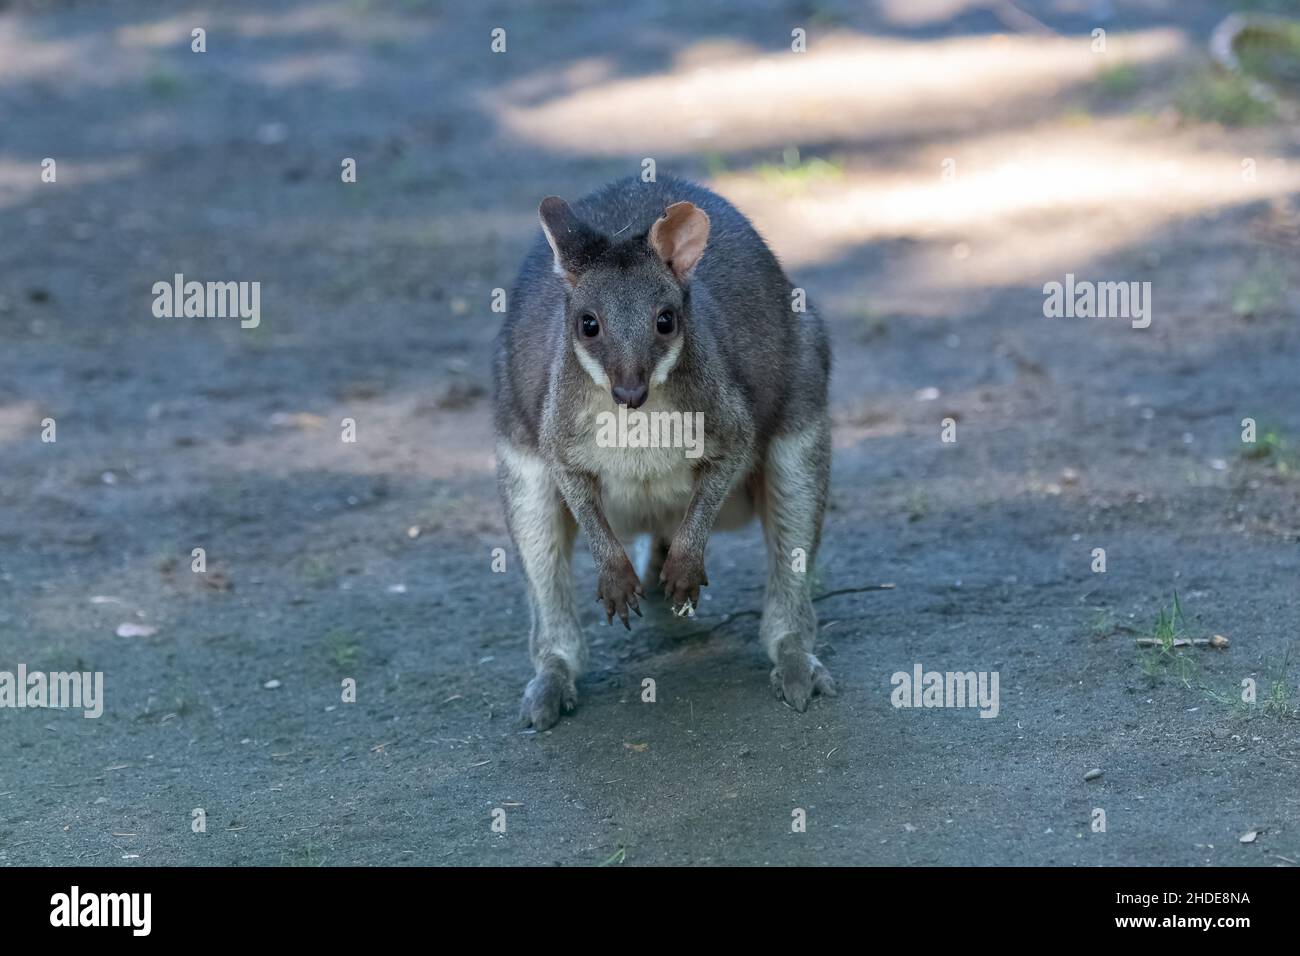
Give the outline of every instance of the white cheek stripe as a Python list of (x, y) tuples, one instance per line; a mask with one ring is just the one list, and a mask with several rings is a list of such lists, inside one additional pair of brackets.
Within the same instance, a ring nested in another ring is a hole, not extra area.
[(679, 358), (683, 343), (683, 338), (679, 335), (670, 345), (668, 351), (656, 365), (651, 378), (651, 384), (655, 386), (663, 385), (674, 368)]
[(573, 350), (580, 364), (595, 384), (602, 388), (609, 388), (609, 380), (600, 364), (583, 348), (578, 344), (576, 338), (573, 342)]

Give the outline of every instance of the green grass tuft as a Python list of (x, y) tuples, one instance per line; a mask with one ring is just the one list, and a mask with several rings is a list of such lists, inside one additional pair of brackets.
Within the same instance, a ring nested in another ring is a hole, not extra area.
[(1190, 119), (1237, 127), (1269, 124), (1275, 117), (1275, 108), (1251, 95), (1247, 80), (1242, 76), (1217, 69), (1207, 69), (1194, 75), (1182, 88), (1176, 98), (1175, 105), (1184, 116)]
[(1137, 69), (1131, 64), (1120, 64), (1101, 71), (1097, 77), (1098, 86), (1103, 93), (1111, 97), (1125, 97), (1137, 92), (1141, 85), (1140, 76)]

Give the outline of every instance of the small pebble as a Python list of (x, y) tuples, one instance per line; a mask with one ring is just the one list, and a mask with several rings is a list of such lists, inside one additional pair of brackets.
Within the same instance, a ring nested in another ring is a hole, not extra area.
[(119, 625), (115, 632), (118, 637), (132, 638), (133, 637), (151, 637), (157, 633), (157, 628), (147, 625), (143, 625), (130, 622), (126, 622)]
[(1083, 778), (1086, 781), (1091, 781), (1102, 777), (1103, 773), (1102, 769), (1094, 768), (1086, 773)]

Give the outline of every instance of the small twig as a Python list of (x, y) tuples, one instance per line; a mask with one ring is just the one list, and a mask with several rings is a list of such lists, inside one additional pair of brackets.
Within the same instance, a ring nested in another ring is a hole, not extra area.
[(812, 598), (813, 603), (836, 596), (874, 591), (895, 589), (896, 585), (892, 583), (886, 583), (884, 584), (863, 586), (861, 587), (840, 589), (828, 592)]
[(1228, 646), (1228, 639), (1217, 636), (1213, 638), (1175, 638), (1170, 642), (1154, 637), (1142, 637), (1136, 639), (1136, 644), (1143, 646), (1169, 646), (1176, 647), (1199, 646), (1208, 646), (1218, 648), (1224, 648)]
[[(747, 617), (761, 617), (761, 611), (756, 609), (747, 609), (729, 614), (716, 624), (706, 629), (692, 632), (681, 636), (683, 640), (692, 638), (709, 636), (718, 630), (740, 619)], [(840, 589), (831, 591), (812, 598), (812, 602), (818, 602), (832, 597), (866, 592), (895, 589), (896, 585), (892, 583)]]

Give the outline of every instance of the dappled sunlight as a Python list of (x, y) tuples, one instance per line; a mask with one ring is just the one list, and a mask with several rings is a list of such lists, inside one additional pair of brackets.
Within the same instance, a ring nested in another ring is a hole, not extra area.
[(666, 157), (834, 140), (858, 141), (999, 123), (1033, 103), (1047, 103), (1066, 86), (1086, 82), (1108, 66), (1162, 62), (1186, 50), (1187, 40), (1179, 30), (1153, 30), (1111, 38), (1106, 55), (1093, 54), (1087, 37), (1059, 38), (989, 35), (918, 42), (859, 37), (828, 38), (803, 55), (786, 52), (756, 56), (746, 51), (724, 52), (703, 62), (688, 49), (668, 71), (645, 77), (595, 83), (540, 103), (528, 102), (528, 80), (485, 95), (485, 103), (512, 134), (528, 142), (567, 154)]
[(1125, 119), (1084, 124), (1064, 123), (1013, 135), (999, 135), (927, 147), (908, 168), (847, 169), (840, 177), (801, 188), (797, 194), (775, 189), (760, 173), (722, 174), (712, 184), (750, 214), (784, 260), (794, 266), (814, 264), (846, 254), (859, 243), (907, 237), (931, 243), (915, 253), (906, 272), (892, 277), (905, 284), (923, 280), (928, 285), (992, 285), (1024, 282), (1046, 273), (1057, 273), (1132, 244), (1175, 219), (1300, 191), (1300, 165), (1273, 156), (1255, 155), (1255, 177), (1243, 176), (1242, 153), (1207, 148)]
[(946, 22), (955, 17), (972, 12), (982, 12), (995, 5), (986, 0), (877, 0), (876, 10), (885, 22), (896, 26), (909, 27), (926, 26)]
[[(7, 85), (35, 81), (76, 81), (94, 85), (102, 57), (94, 56), (99, 40), (92, 36), (53, 39), (36, 36), (18, 17), (0, 17), (0, 81)], [(106, 87), (113, 86), (114, 82), (102, 77), (97, 82)]]
[(33, 400), (23, 400), (14, 403), (0, 404), (0, 445), (24, 439), (29, 439), (39, 431), (42, 414), (38, 403)]
[[(21, 161), (0, 154), (0, 208), (16, 205), (30, 199), (38, 190), (53, 188), (54, 184), (43, 182), (41, 161), (37, 158)], [(88, 162), (59, 158), (55, 167), (57, 185), (77, 187), (124, 177), (137, 173), (141, 166), (136, 158)]]
[[(333, 3), (313, 3), (255, 12), (223, 11), (220, 34), (245, 38), (272, 39), (276, 38), (291, 39), (302, 35), (323, 34), (335, 39), (367, 41), (377, 39), (410, 38), (424, 35), (428, 29), (418, 21), (394, 16), (380, 4), (362, 6), (356, 3), (337, 2)], [(118, 28), (113, 34), (117, 43), (128, 48), (168, 48), (179, 44), (188, 45), (191, 30), (206, 18), (190, 15), (176, 15)]]
[(187, 41), (196, 24), (192, 15), (181, 15), (163, 17), (149, 22), (127, 25), (117, 28), (112, 35), (118, 45), (131, 49), (158, 49), (174, 47)]
[(401, 15), (400, 4), (395, 8), (387, 4), (340, 0), (340, 2), (303, 4), (279, 10), (269, 10), (250, 13), (237, 12), (230, 15), (230, 22), (237, 35), (248, 38), (292, 38), (306, 34), (322, 34), (334, 40), (355, 44), (385, 40), (413, 41), (427, 38), (433, 32), (432, 17), (426, 15), (416, 18)]
[[(444, 412), (434, 407), (429, 395), (403, 394), (385, 398), (315, 406), (268, 415), (261, 431), (250, 433), (238, 445), (199, 447), (189, 462), (200, 470), (254, 473), (281, 480), (305, 472), (378, 476), (388, 475), (406, 480), (448, 480), (477, 476), (491, 481), (495, 465), (490, 415), (486, 402), (479, 402), (467, 411)], [(355, 421), (355, 442), (342, 441), (344, 418)]]
[(340, 52), (323, 52), (284, 57), (257, 66), (250, 71), (253, 77), (270, 88), (311, 84), (320, 84), (339, 89), (356, 88), (362, 85), (364, 73), (362, 61), (353, 54)]
[[(272, 87), (323, 82), (340, 87), (352, 87), (361, 83), (362, 66), (370, 52), (363, 44), (410, 43), (428, 39), (436, 29), (432, 23), (413, 21), (377, 5), (363, 10), (351, 2), (306, 4), (261, 12), (225, 12), (219, 18), (187, 14), (167, 14), (148, 21), (120, 26), (107, 32), (89, 31), (80, 36), (50, 37), (32, 26), (36, 21), (0, 16), (0, 83), (57, 82), (64, 91), (79, 87), (108, 89), (119, 86), (124, 78), (147, 79), (158, 66), (156, 56), (190, 55), (191, 30), (211, 22), (209, 42), (226, 45), (228, 55), (211, 59), (212, 67), (234, 67), (251, 72), (251, 77)], [(237, 57), (251, 52), (247, 41), (299, 42), (312, 37), (322, 46), (345, 46), (341, 49), (300, 50), (287, 56), (242, 63)]]

